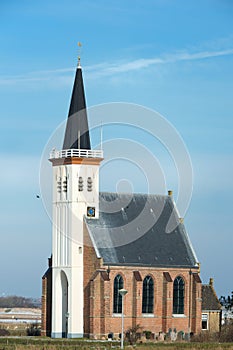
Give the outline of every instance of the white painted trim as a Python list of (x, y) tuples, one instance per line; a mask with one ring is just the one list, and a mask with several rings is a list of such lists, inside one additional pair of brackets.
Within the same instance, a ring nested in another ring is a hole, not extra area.
[(188, 317), (184, 314), (173, 314), (172, 317), (175, 318), (186, 318)]
[(50, 154), (50, 155), (49, 159), (68, 158), (72, 157), (87, 158), (103, 158), (103, 150), (99, 150), (73, 149), (61, 150), (59, 151), (55, 149), (53, 149)]
[(143, 312), (142, 317), (147, 318), (153, 318), (156, 316), (152, 313), (150, 313), (146, 314), (148, 313), (144, 313)]
[[(122, 316), (122, 313), (117, 314), (119, 313), (114, 313), (113, 312), (112, 317), (119, 318), (123, 317)], [(125, 313), (124, 316), (125, 318)]]

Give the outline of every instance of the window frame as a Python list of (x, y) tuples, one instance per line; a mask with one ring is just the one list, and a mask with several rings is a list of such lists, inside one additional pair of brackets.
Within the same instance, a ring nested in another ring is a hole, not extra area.
[(142, 314), (146, 315), (150, 315), (153, 314), (154, 310), (154, 280), (152, 276), (151, 275), (147, 275), (143, 280), (142, 293)]
[(121, 274), (117, 274), (114, 279), (113, 284), (113, 314), (122, 314), (122, 297), (120, 293), (119, 294), (119, 290), (124, 288), (124, 282), (123, 278)]
[[(206, 313), (202, 313), (202, 330), (204, 331), (208, 331), (209, 329), (209, 315)], [(203, 328), (203, 323), (207, 324), (206, 325), (206, 328)]]
[(175, 316), (180, 315), (184, 315), (185, 301), (185, 282), (182, 276), (177, 276), (174, 281), (173, 284), (173, 315)]

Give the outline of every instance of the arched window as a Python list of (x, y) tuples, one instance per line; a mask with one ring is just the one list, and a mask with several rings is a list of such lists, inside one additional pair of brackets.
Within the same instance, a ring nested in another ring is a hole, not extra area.
[(184, 314), (184, 298), (185, 286), (183, 278), (179, 276), (174, 280), (173, 289), (173, 314)]
[(153, 313), (154, 299), (154, 284), (153, 280), (151, 276), (146, 276), (144, 280), (143, 281), (143, 286), (142, 305), (142, 313)]
[(114, 280), (114, 292), (113, 309), (113, 313), (122, 313), (122, 297), (119, 293), (119, 290), (123, 288), (123, 279), (121, 275), (117, 275)]

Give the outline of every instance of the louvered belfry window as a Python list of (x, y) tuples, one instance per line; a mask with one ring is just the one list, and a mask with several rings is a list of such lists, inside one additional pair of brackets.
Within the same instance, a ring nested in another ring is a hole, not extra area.
[(92, 179), (93, 178), (89, 177), (87, 179), (87, 191), (90, 192), (92, 191)]
[(143, 287), (142, 306), (142, 313), (153, 313), (154, 301), (154, 284), (153, 280), (151, 276), (146, 276), (144, 280), (143, 281)]
[(83, 178), (80, 176), (78, 180), (78, 191), (83, 191)]
[(123, 279), (121, 275), (117, 275), (114, 280), (114, 292), (113, 309), (113, 313), (122, 313), (122, 297), (119, 293), (119, 290), (123, 288)]
[(174, 280), (173, 289), (173, 314), (184, 314), (184, 300), (185, 286), (183, 278), (179, 276)]

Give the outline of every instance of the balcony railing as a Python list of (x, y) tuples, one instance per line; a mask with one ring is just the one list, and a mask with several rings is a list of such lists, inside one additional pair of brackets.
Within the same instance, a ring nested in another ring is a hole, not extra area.
[(50, 159), (67, 158), (71, 157), (88, 158), (103, 158), (103, 151), (101, 150), (95, 150), (77, 149), (71, 149), (58, 151), (55, 149), (51, 151), (49, 160)]

